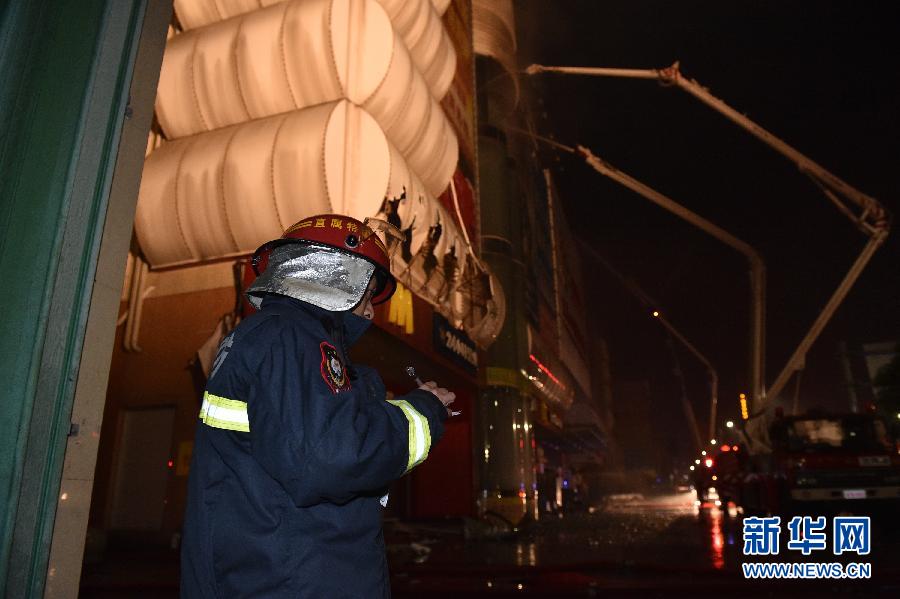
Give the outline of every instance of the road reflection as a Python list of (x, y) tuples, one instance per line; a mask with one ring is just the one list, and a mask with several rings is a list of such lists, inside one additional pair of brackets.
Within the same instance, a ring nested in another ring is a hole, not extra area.
[(720, 570), (724, 568), (725, 564), (724, 551), (724, 538), (722, 524), (723, 517), (722, 510), (717, 508), (709, 514), (711, 539), (711, 549), (710, 553), (713, 567)]
[[(533, 596), (590, 596), (601, 589), (643, 592), (653, 595), (663, 590), (691, 593), (699, 590), (754, 589), (759, 581), (746, 581), (742, 573), (742, 513), (732, 504), (716, 505), (717, 498), (698, 504), (694, 491), (664, 493), (613, 495), (591, 512), (546, 516), (508, 537), (465, 539), (463, 535), (425, 538), (418, 542), (430, 548), (423, 563), (404, 562), (398, 547), (389, 548), (396, 597), (420, 596), (424, 591), (442, 596), (512, 593)], [(873, 561), (886, 582), (900, 580), (898, 542), (886, 536)]]

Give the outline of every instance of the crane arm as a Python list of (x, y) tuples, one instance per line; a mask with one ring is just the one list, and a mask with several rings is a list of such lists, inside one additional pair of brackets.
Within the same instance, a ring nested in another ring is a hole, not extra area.
[[(695, 80), (684, 76), (680, 71), (680, 65), (677, 61), (670, 66), (660, 69), (631, 69), (530, 65), (525, 72), (529, 74), (552, 72), (569, 74), (657, 80), (662, 84), (676, 86), (712, 108), (765, 143), (796, 164), (799, 170), (811, 178), (840, 209), (849, 218), (864, 231), (873, 236), (890, 220), (887, 211), (876, 199), (855, 188), (724, 102)], [(861, 212), (855, 215), (844, 203), (844, 199), (856, 204)]]
[[(869, 238), (856, 260), (834, 292), (768, 391), (755, 400), (755, 413), (763, 413), (767, 397), (777, 397), (793, 374), (803, 366), (806, 354), (860, 275), (879, 246), (883, 244), (890, 230), (891, 215), (878, 200), (855, 188), (724, 102), (696, 81), (681, 75), (679, 61), (670, 66), (662, 69), (632, 69), (530, 65), (525, 72), (531, 75), (544, 72), (554, 72), (568, 74), (657, 80), (664, 85), (676, 86), (715, 110), (768, 145), (791, 161), (820, 188), (826, 197)], [(584, 156), (596, 168), (603, 165)], [(847, 203), (855, 205), (855, 209)]]

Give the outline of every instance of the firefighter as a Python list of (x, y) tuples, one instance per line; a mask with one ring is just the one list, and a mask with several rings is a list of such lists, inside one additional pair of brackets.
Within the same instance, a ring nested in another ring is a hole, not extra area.
[(297, 597), (309, 598), (390, 597), (390, 589), (381, 521), (389, 484), (422, 462), (441, 435), (454, 394), (431, 381), (404, 396), (388, 401), (384, 384), (373, 369), (349, 364), (347, 350), (369, 326), (374, 305), (388, 300), (396, 288), (385, 245), (369, 225), (349, 217), (328, 214), (305, 219), (257, 250), (252, 263), (259, 277), (247, 290), (247, 298), (259, 311), (246, 319), (221, 343), (204, 395), (193, 453), (183, 539), (181, 593), (184, 598)]

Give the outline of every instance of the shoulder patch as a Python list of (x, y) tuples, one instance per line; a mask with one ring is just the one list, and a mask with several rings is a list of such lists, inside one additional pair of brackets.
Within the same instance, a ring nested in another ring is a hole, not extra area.
[(323, 341), (319, 344), (322, 357), (320, 370), (323, 378), (334, 393), (341, 391), (350, 389), (349, 379), (344, 365), (342, 362), (336, 349), (333, 345)]

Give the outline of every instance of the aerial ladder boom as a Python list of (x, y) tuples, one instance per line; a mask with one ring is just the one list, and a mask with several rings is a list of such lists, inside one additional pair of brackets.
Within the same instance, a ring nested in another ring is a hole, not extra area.
[(679, 70), (679, 62), (663, 69), (632, 69), (531, 65), (525, 70), (529, 74), (551, 72), (581, 75), (649, 79), (680, 88), (747, 131), (797, 165), (798, 169), (812, 180), (829, 200), (869, 238), (853, 264), (827, 302), (767, 392), (763, 388), (757, 397), (752, 397), (754, 416), (763, 414), (767, 404), (767, 398), (778, 397), (793, 374), (803, 368), (807, 352), (838, 308), (876, 251), (884, 242), (890, 230), (890, 214), (877, 200), (852, 186), (722, 101), (693, 79), (685, 78)]

